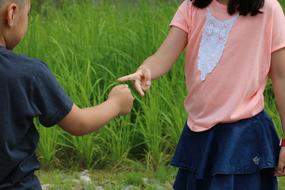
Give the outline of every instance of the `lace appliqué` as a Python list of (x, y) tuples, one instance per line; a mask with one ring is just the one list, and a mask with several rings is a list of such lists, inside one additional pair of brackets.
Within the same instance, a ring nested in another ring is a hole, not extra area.
[(201, 73), (200, 79), (203, 81), (205, 80), (208, 74), (212, 72), (219, 62), (223, 54), (225, 46), (227, 42), (229, 34), (232, 28), (238, 17), (238, 15), (233, 16), (231, 19), (223, 21), (216, 19), (212, 14), (210, 10), (208, 10), (208, 13), (205, 26), (202, 35), (202, 39), (200, 43), (200, 46), (198, 56), (198, 69)]

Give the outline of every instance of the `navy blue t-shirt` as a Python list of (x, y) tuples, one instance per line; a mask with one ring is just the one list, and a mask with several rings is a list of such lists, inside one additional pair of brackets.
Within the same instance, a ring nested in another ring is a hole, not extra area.
[(34, 174), (32, 173), (40, 167), (35, 152), (39, 137), (38, 133), (33, 122), (34, 118), (38, 117), (41, 124), (47, 127), (55, 125), (67, 115), (71, 110), (73, 103), (60, 86), (48, 68), (46, 64), (38, 60), (25, 57), (14, 53), (0, 46), (0, 189), (12, 187), (26, 177)]

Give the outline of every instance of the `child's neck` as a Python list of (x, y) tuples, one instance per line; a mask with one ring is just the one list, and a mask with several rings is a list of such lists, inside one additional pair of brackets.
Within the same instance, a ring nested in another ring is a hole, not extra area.
[(2, 47), (6, 47), (6, 43), (3, 35), (0, 33), (0, 46)]
[(228, 4), (228, 0), (216, 0), (219, 2), (225, 5), (227, 5)]

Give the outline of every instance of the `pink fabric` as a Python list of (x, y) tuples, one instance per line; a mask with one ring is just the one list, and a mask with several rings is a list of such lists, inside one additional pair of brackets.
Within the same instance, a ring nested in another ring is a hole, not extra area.
[(220, 20), (227, 20), (232, 17), (227, 12), (227, 7), (214, 0), (208, 8), (203, 9), (199, 9), (193, 6), (190, 0), (185, 0), (179, 8), (170, 25), (179, 28), (188, 33), (188, 43), (186, 49), (186, 57), (185, 72), (188, 95), (185, 101), (185, 107), (188, 113), (188, 124), (192, 131), (204, 131), (209, 129), (219, 123), (225, 123), (232, 122), (251, 117), (255, 115), (264, 109), (264, 98), (263, 94), (267, 80), (271, 62), (271, 53), (285, 47), (285, 19), (283, 11), (277, 0), (265, 0), (265, 5), (262, 9), (263, 13), (256, 16), (239, 16), (231, 31), (222, 56), (219, 63), (213, 71), (207, 77), (203, 82), (200, 78), (200, 72), (197, 66), (197, 58), (199, 50), (201, 38), (208, 10), (211, 10), (214, 17)]

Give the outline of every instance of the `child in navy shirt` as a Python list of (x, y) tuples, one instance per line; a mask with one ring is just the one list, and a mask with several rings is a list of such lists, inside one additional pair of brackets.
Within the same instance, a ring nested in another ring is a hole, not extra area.
[(11, 50), (19, 43), (26, 33), (28, 21), (28, 15), (30, 8), (31, 0), (1, 0), (0, 3), (0, 95), (0, 190), (5, 189), (14, 189), (18, 190), (22, 189), (35, 190), (41, 189), (40, 183), (34, 174), (35, 170), (39, 169), (40, 165), (35, 153), (39, 137), (38, 133), (33, 122), (34, 117), (38, 117), (41, 124), (47, 127), (57, 124), (63, 129), (73, 135), (80, 136), (96, 130), (118, 115), (124, 115), (130, 112), (133, 104), (133, 98), (129, 89), (126, 85), (120, 85), (112, 89), (107, 101), (97, 106), (83, 109), (78, 108), (65, 93), (56, 80), (48, 68), (46, 64), (38, 60), (15, 54)]

